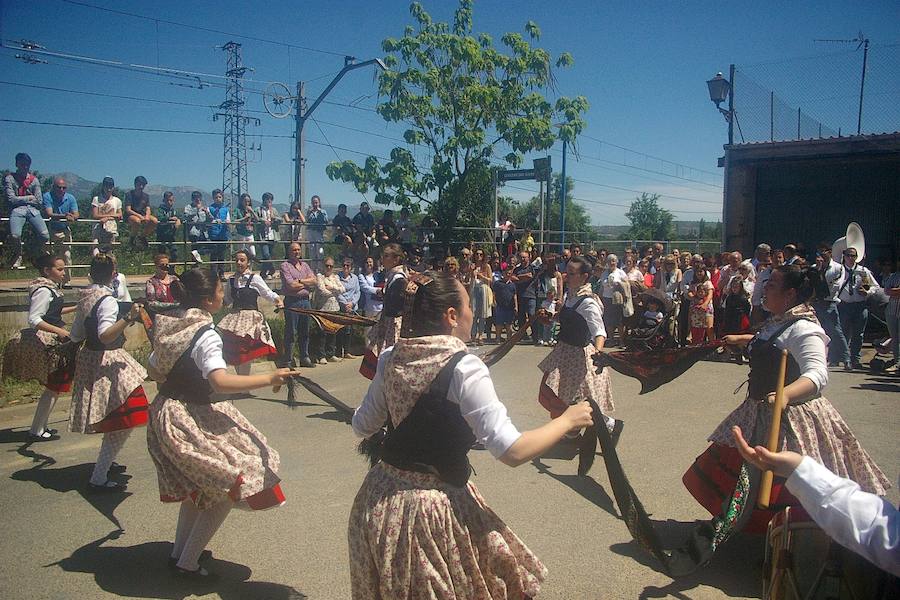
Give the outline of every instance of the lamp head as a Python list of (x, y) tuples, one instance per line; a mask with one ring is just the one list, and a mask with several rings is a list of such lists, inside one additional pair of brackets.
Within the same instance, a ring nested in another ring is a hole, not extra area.
[(707, 81), (710, 100), (715, 103), (718, 108), (722, 102), (726, 100), (731, 90), (731, 84), (720, 71), (715, 77)]

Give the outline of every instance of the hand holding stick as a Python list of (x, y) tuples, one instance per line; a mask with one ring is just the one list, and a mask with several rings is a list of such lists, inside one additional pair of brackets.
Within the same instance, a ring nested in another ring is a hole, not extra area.
[[(772, 408), (772, 416), (768, 438), (767, 449), (771, 452), (778, 452), (781, 417), (784, 407), (784, 392), (788, 355), (788, 351), (783, 349), (782, 353), (775, 393), (775, 399)], [(760, 509), (768, 509), (770, 505), (770, 499), (774, 475), (772, 470), (768, 469), (763, 472), (757, 504)]]

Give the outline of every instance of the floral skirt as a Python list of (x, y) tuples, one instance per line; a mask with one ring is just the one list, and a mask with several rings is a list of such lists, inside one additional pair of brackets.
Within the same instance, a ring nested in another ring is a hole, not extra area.
[(71, 389), (75, 365), (75, 346), (71, 344), (60, 344), (58, 336), (51, 333), (28, 328), (24, 329), (7, 343), (3, 354), (2, 377), (10, 376), (22, 381), (36, 381), (54, 393), (65, 393)]
[(83, 348), (78, 352), (76, 360), (69, 419), (69, 430), (73, 432), (88, 433), (108, 432), (143, 425), (147, 422), (147, 402), (142, 386), (148, 372), (123, 348), (100, 351)]
[(270, 329), (262, 313), (255, 310), (242, 310), (226, 315), (219, 323), (217, 327), (223, 340), (223, 354), (227, 365), (237, 365), (247, 363), (259, 358), (277, 355), (277, 350)]
[(350, 516), (348, 534), (351, 574), (352, 598), (369, 600), (402, 598), (415, 599), (519, 600), (536, 595), (547, 574), (545, 566), (488, 506), (472, 482), (463, 487), (456, 487), (441, 481), (434, 475), (401, 470), (381, 462), (369, 471), (355, 499)]
[(228, 499), (254, 510), (259, 510), (278, 506), (285, 501), (277, 474), (280, 464), (279, 454), (269, 446), (265, 437), (229, 402), (222, 401), (209, 404), (186, 403), (159, 395), (150, 406), (150, 419), (147, 431), (148, 448), (157, 471), (160, 497), (163, 502), (179, 502), (190, 498), (199, 509), (205, 509)]
[(611, 390), (609, 368), (598, 374), (591, 357), (597, 352), (592, 344), (582, 348), (561, 342), (539, 363), (538, 367), (544, 374), (539, 393), (539, 402), (550, 411), (552, 416), (561, 414), (569, 404), (578, 399), (593, 399), (605, 415), (615, 410)]

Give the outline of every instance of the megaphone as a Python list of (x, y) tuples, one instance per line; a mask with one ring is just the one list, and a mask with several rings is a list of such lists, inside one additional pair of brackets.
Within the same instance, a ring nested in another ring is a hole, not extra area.
[(865, 256), (865, 240), (863, 232), (859, 224), (855, 222), (852, 222), (847, 226), (846, 236), (836, 239), (832, 247), (832, 255), (837, 262), (842, 262), (842, 253), (848, 248), (854, 248), (857, 252), (856, 263), (862, 262)]

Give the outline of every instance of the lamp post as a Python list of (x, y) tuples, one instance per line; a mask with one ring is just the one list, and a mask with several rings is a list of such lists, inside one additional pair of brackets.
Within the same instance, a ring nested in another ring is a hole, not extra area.
[[(716, 76), (706, 82), (708, 87), (710, 99), (716, 106), (719, 111), (724, 117), (728, 123), (728, 144), (732, 145), (734, 141), (733, 131), (734, 121), (733, 85), (735, 68), (732, 63), (729, 70), (729, 79), (725, 79), (721, 72), (717, 73)], [(720, 104), (728, 99), (728, 109), (723, 109)]]

